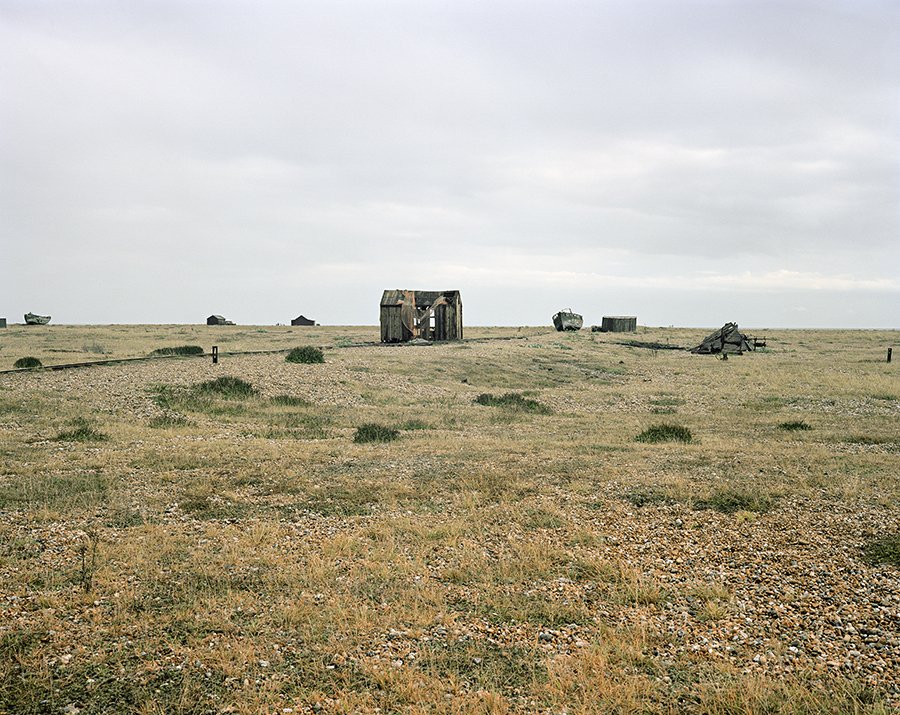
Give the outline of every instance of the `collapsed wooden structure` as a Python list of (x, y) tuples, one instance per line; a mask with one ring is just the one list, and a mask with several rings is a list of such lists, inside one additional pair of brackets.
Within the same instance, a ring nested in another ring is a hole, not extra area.
[(307, 318), (301, 314), (301, 315), (296, 318), (291, 320), (291, 326), (315, 326), (315, 321)]
[(740, 333), (737, 323), (728, 323), (705, 338), (701, 344), (689, 350), (693, 354), (741, 354), (747, 351), (753, 351), (760, 342), (765, 345), (764, 339), (760, 341)]
[(460, 294), (457, 290), (437, 291), (385, 290), (381, 299), (380, 312), (381, 341), (386, 343), (405, 342), (416, 339), (436, 341), (459, 340), (463, 338), (462, 305)]

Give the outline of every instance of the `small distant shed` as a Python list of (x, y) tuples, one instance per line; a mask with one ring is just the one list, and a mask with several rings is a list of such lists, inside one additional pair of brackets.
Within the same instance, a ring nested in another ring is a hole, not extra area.
[(314, 326), (316, 322), (301, 315), (296, 318), (291, 320), (291, 326)]
[(7, 326), (7, 322), (6, 318), (0, 318), (0, 328), (6, 328)]
[(459, 340), (463, 338), (462, 301), (458, 290), (439, 291), (385, 290), (381, 299), (380, 312), (381, 342), (405, 342), (418, 338), (431, 341)]
[(212, 315), (207, 318), (207, 325), (233, 325), (235, 324), (231, 321), (226, 320), (223, 316), (219, 315)]
[(635, 332), (637, 328), (637, 318), (634, 316), (604, 316), (602, 319), (601, 332)]

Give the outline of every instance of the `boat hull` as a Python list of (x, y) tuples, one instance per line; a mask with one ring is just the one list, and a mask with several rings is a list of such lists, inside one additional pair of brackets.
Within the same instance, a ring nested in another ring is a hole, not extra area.
[(24, 316), (26, 325), (47, 325), (52, 317), (50, 316), (42, 316), (31, 313), (26, 313)]
[(553, 324), (557, 331), (564, 331), (568, 330), (573, 331), (582, 329), (583, 323), (583, 319), (581, 315), (568, 311), (560, 311), (553, 316)]

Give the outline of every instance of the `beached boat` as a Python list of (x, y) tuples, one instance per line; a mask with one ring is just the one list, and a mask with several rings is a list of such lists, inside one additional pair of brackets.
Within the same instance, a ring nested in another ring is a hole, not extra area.
[(42, 316), (31, 313), (26, 313), (24, 316), (26, 325), (45, 325), (49, 323), (51, 316)]
[(556, 313), (553, 317), (553, 323), (557, 331), (571, 330), (572, 331), (581, 329), (583, 324), (583, 320), (582, 316), (571, 311), (571, 309), (567, 309)]

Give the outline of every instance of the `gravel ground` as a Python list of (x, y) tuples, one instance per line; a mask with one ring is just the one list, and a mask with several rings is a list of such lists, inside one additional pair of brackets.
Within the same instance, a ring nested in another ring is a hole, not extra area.
[[(610, 480), (592, 505), (569, 503), (571, 496), (560, 492), (556, 501), (574, 523), (598, 536), (599, 544), (575, 548), (636, 570), (664, 595), (655, 603), (611, 603), (599, 598), (595, 581), (566, 579), (522, 585), (552, 600), (588, 604), (600, 622), (613, 629), (645, 629), (650, 635), (649, 655), (668, 682), (667, 668), (684, 659), (726, 661), (741, 671), (785, 679), (799, 675), (826, 683), (837, 677), (856, 678), (877, 689), (888, 705), (900, 705), (900, 581), (897, 567), (871, 565), (862, 557), (863, 546), (876, 536), (900, 532), (896, 507), (808, 497), (784, 500), (766, 514), (739, 516), (693, 510), (681, 504), (650, 503), (639, 508), (622, 499), (624, 485)], [(157, 383), (186, 385), (236, 372), (268, 395), (294, 394), (317, 404), (353, 407), (365, 404), (362, 394), (341, 384), (356, 384), (377, 348), (359, 348), (339, 364), (302, 366), (302, 381), (296, 367), (273, 355), (229, 357), (214, 366), (207, 360), (158, 361), (75, 370), (4, 375), (0, 385), (7, 393), (24, 397), (38, 389), (77, 394), (90, 409), (144, 421), (159, 413), (146, 389)], [(508, 646), (537, 642), (551, 661), (574, 657), (598, 636), (593, 624), (529, 631), (523, 626), (498, 626), (462, 610), (424, 633), (399, 629), (379, 635), (368, 647), (334, 655), (338, 665), (346, 660), (375, 662), (394, 668), (408, 667), (428, 641), (476, 638)], [(77, 547), (84, 539), (85, 522), (33, 522), (27, 513), (0, 511), (4, 542), (40, 543), (40, 559), (31, 565), (49, 572), (71, 567)], [(14, 559), (0, 560), (0, 632), (27, 629), (47, 619), (44, 594), (24, 587)], [(310, 546), (335, 533), (356, 531), (383, 514), (344, 520), (310, 514), (308, 518), (278, 525), (284, 549)], [(78, 654), (79, 633), (102, 621), (105, 610), (115, 607), (113, 595), (89, 603), (55, 636), (58, 649), (50, 666), (67, 663)], [(599, 403), (586, 389), (585, 394), (549, 396), (544, 400), (558, 411), (647, 411), (646, 397)], [(434, 400), (436, 394), (456, 399), (471, 393), (419, 385), (402, 376), (373, 368), (365, 377), (368, 384)], [(896, 414), (896, 402), (832, 400), (821, 409), (850, 414)], [(436, 553), (418, 578), (434, 580), (465, 603), (467, 586), (449, 584), (441, 577), (453, 561), (453, 553)], [(174, 505), (162, 518), (174, 532), (200, 530), (202, 526)], [(510, 534), (492, 544), (489, 535), (481, 545), (493, 560), (509, 559)], [(665, 370), (647, 369), (629, 379), (655, 381), (663, 387), (672, 377)], [(896, 445), (838, 445), (834, 449), (874, 451), (896, 456)], [(24, 429), (14, 418), (0, 423), (0, 440)], [(680, 409), (699, 414), (712, 408), (700, 399)], [(101, 541), (115, 542), (117, 529), (104, 528)], [(0, 484), (16, 475), (4, 474)], [(435, 517), (403, 515), (424, 520)]]

